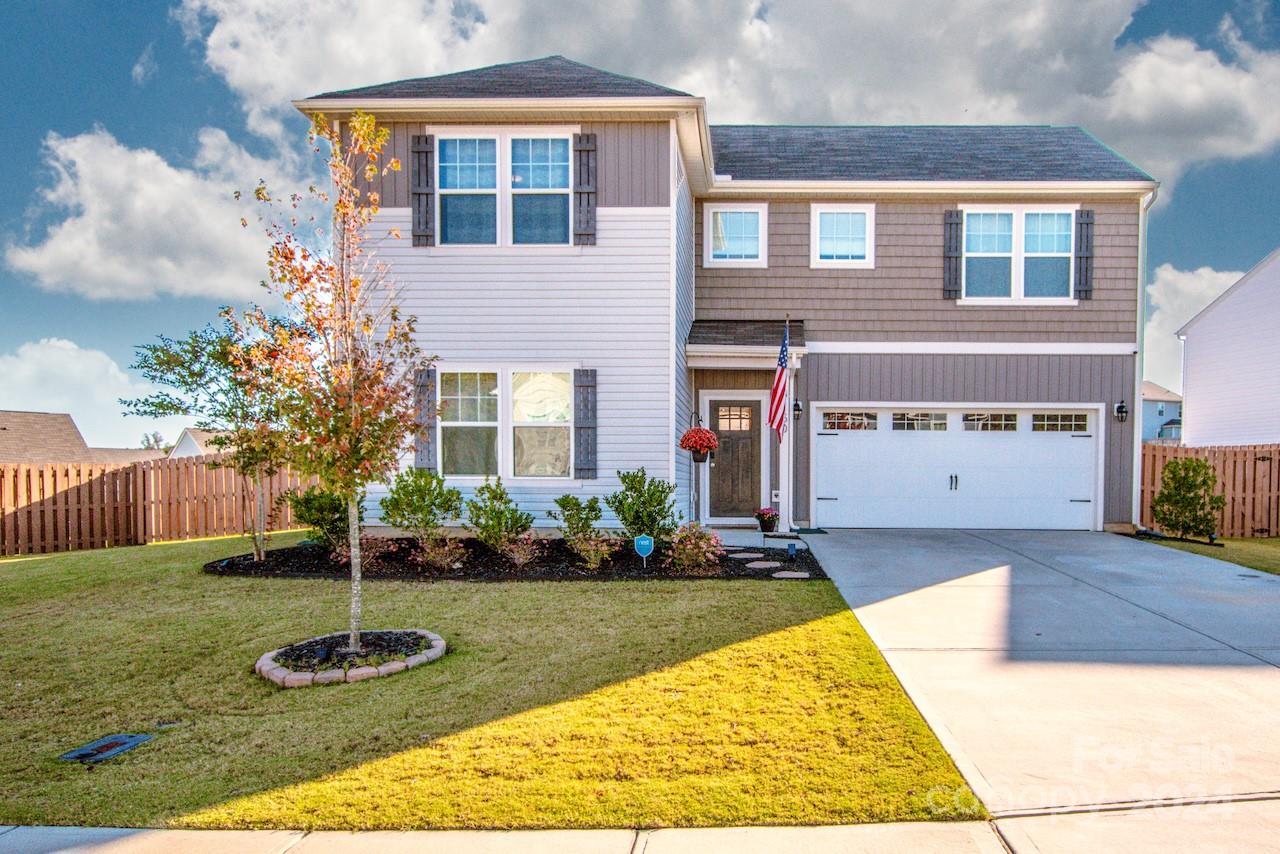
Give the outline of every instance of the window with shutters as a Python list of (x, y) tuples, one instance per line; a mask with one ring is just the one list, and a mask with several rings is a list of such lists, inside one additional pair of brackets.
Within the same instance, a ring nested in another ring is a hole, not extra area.
[(462, 370), (438, 369), (438, 470), (447, 477), (464, 482), (479, 482), (497, 476), (516, 481), (523, 479), (566, 479), (573, 478), (575, 410), (573, 369), (551, 366), (545, 369), (524, 367), (514, 368), (496, 367)]
[(565, 247), (572, 246), (573, 138), (576, 128), (548, 129), (507, 129), (491, 132), (436, 132), (437, 245), (444, 247)]
[(768, 252), (767, 239), (767, 204), (708, 203), (703, 205), (703, 267), (767, 267)]
[(1074, 217), (1077, 206), (973, 205), (963, 207), (963, 251), (961, 304), (985, 305), (1019, 303), (1040, 305), (1073, 305), (1072, 283), (1074, 271)]
[(810, 267), (814, 269), (827, 268), (874, 269), (875, 231), (874, 204), (814, 204), (810, 205), (811, 234), (810, 239)]

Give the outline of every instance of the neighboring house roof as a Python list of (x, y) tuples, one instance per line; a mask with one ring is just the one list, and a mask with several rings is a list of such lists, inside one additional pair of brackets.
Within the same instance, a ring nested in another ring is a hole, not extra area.
[(1151, 177), (1077, 126), (818, 126), (724, 125), (710, 127), (716, 173), (738, 180), (995, 181), (1152, 181)]
[(70, 414), (0, 410), (0, 464), (7, 463), (40, 464), (45, 463), (120, 463), (164, 457), (164, 452), (157, 450), (88, 447)]
[(1179, 338), (1184, 337), (1188, 330), (1203, 317), (1209, 314), (1219, 305), (1240, 289), (1247, 286), (1260, 272), (1274, 263), (1280, 263), (1280, 248), (1277, 248), (1252, 268), (1243, 276), (1193, 317), (1178, 330), (1176, 334)]
[[(784, 321), (744, 321), (698, 320), (692, 324), (687, 343), (691, 345), (759, 346), (780, 347), (784, 328)], [(805, 331), (803, 321), (791, 320), (790, 325), (790, 348), (805, 347)]]
[(221, 435), (225, 435), (225, 431), (217, 431), (194, 428), (184, 428), (175, 441), (173, 445), (169, 450), (168, 455), (171, 459), (177, 451), (181, 450), (184, 437), (189, 438), (197, 449), (199, 455), (215, 454), (222, 453), (224, 449), (211, 444), (210, 440)]
[(1168, 389), (1153, 382), (1144, 380), (1142, 384), (1141, 393), (1143, 401), (1168, 402), (1182, 402), (1182, 396)]
[(436, 76), (409, 79), (357, 88), (329, 92), (314, 96), (307, 100), (337, 98), (503, 98), (644, 97), (689, 96), (685, 93), (635, 78), (609, 72), (556, 55), (533, 60), (514, 62)]

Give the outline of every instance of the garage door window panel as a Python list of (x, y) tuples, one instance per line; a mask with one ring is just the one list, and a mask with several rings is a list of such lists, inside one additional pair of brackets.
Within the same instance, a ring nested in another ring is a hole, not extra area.
[(823, 413), (823, 430), (876, 430), (878, 426), (877, 412), (837, 411), (828, 411)]
[(892, 416), (892, 430), (897, 431), (928, 432), (938, 432), (947, 430), (947, 418), (946, 413), (914, 412), (894, 412)]
[(1088, 432), (1088, 413), (1034, 413), (1032, 417), (1032, 432), (1083, 433)]
[(970, 432), (1015, 432), (1017, 428), (1017, 413), (999, 413), (985, 412), (983, 413), (964, 413), (963, 418), (963, 430)]

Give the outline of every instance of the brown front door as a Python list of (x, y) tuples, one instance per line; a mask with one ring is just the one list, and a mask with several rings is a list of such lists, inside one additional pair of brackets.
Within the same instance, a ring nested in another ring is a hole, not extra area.
[(709, 464), (709, 503), (710, 515), (715, 518), (750, 517), (759, 506), (761, 490), (760, 478), (761, 458), (761, 405), (759, 401), (741, 400), (712, 400), (709, 404), (711, 428), (718, 436), (719, 446)]

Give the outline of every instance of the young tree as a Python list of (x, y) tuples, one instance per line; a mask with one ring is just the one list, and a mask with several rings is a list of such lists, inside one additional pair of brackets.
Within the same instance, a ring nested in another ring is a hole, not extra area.
[(1153, 518), (1161, 528), (1183, 538), (1194, 536), (1210, 537), (1216, 533), (1220, 514), (1225, 505), (1225, 496), (1215, 493), (1217, 479), (1212, 465), (1206, 460), (1191, 457), (1167, 461), (1163, 469), (1160, 489), (1152, 503)]
[[(251, 517), (255, 560), (264, 560), (267, 540), (266, 480), (284, 466), (290, 446), (280, 428), (278, 407), (270, 397), (249, 382), (235, 359), (242, 331), (230, 319), (226, 308), (221, 329), (209, 325), (178, 340), (158, 335), (158, 343), (140, 346), (133, 367), (148, 381), (168, 388), (142, 398), (120, 401), (129, 412), (147, 417), (194, 416), (198, 427), (218, 433), (209, 442), (225, 454), (215, 465), (229, 465), (246, 483), (251, 484), (255, 495), (255, 510)], [(276, 320), (263, 318), (268, 327), (280, 323)], [(162, 441), (157, 432), (150, 437), (157, 443)]]
[(164, 439), (161, 433), (157, 431), (151, 431), (143, 435), (141, 443), (141, 448), (149, 450), (160, 450), (167, 451), (171, 446)]
[(273, 325), (261, 307), (249, 311), (244, 318), (245, 338), (252, 341), (237, 355), (246, 378), (276, 401), (293, 443), (291, 464), (300, 471), (317, 476), (323, 488), (342, 496), (346, 503), (351, 554), (350, 648), (359, 651), (362, 607), (359, 505), (368, 483), (389, 480), (397, 468), (399, 456), (418, 430), (415, 420), (415, 380), (417, 372), (430, 364), (414, 341), (415, 319), (401, 314), (396, 290), (385, 270), (363, 247), (379, 202), (376, 193), (363, 194), (357, 185), (357, 174), (367, 179), (400, 168), (397, 160), (381, 163), (381, 153), (390, 132), (360, 112), (342, 123), (341, 132), (321, 115), (315, 115), (309, 139), (318, 153), (327, 147), (331, 192), (312, 191), (316, 201), (332, 205), (331, 231), (314, 247), (298, 233), (298, 211), (304, 201), (296, 195), (279, 204), (261, 182), (254, 195), (269, 208), (263, 218), (270, 241), (267, 290), (284, 302), (286, 323)]

